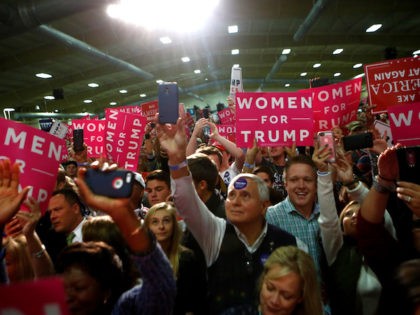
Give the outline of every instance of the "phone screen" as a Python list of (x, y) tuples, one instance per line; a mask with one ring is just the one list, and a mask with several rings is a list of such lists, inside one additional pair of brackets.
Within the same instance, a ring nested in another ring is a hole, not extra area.
[(399, 170), (399, 179), (402, 181), (412, 182), (413, 183), (420, 184), (420, 146), (416, 146), (414, 147), (402, 147), (397, 149), (397, 154)]
[(173, 82), (165, 82), (158, 85), (158, 96), (159, 118), (159, 122), (163, 124), (165, 123), (176, 124), (179, 116), (179, 104), (178, 87), (177, 83)]
[(84, 150), (84, 134), (83, 129), (74, 129), (73, 132), (73, 148), (75, 152), (80, 152)]
[(332, 131), (324, 131), (322, 132), (318, 132), (318, 139), (320, 147), (329, 146), (327, 147), (331, 149), (331, 153), (327, 161), (331, 163), (331, 162), (335, 162), (335, 143), (333, 133)]

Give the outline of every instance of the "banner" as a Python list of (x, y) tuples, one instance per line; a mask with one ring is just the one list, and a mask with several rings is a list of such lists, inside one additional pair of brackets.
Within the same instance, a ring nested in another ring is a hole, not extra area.
[(308, 89), (312, 92), (313, 102), (314, 132), (332, 130), (333, 127), (338, 126), (342, 127), (354, 120), (357, 120), (357, 112), (360, 101), (361, 87), (362, 79), (360, 78), (355, 79), (339, 83)]
[(244, 93), (237, 93), (236, 97), (237, 101), (236, 108), (236, 144), (240, 147), (253, 147), (254, 137), (257, 141), (259, 146), (273, 146), (284, 145), (291, 146), (294, 142), (299, 146), (308, 146), (313, 145), (313, 114), (311, 93), (308, 90), (303, 92), (273, 93), (252, 92)]
[(21, 173), (20, 176), (20, 188), (28, 186), (33, 186), (28, 195), (39, 201), (42, 214), (47, 210), (49, 198), (55, 186), (58, 169), (63, 153), (64, 140), (36, 128), (17, 122), (0, 118), (0, 159), (8, 158), (12, 163), (17, 162), (20, 166)]
[(215, 126), (217, 126), (219, 134), (224, 137), (228, 139), (230, 141), (234, 143), (236, 142), (236, 126), (232, 124), (230, 125), (221, 125), (219, 124)]
[(122, 112), (134, 114), (142, 114), (142, 110), (140, 106), (134, 105), (129, 105), (125, 106), (115, 107), (112, 108), (118, 110)]
[(72, 129), (84, 129), (84, 142), (87, 147), (87, 156), (97, 158), (95, 157), (100, 157), (103, 153), (106, 121), (104, 120), (88, 119), (90, 120), (84, 119), (78, 120), (72, 120)]
[(225, 125), (226, 124), (234, 124), (235, 122), (235, 112), (229, 108), (225, 108), (225, 109), (218, 111), (217, 114), (219, 118), (221, 124)]
[(239, 65), (233, 65), (232, 67), (231, 74), (231, 78), (230, 91), (229, 95), (232, 100), (236, 103), (236, 97), (235, 97), (237, 92), (242, 92), (244, 91), (242, 81), (242, 70)]
[(153, 100), (155, 101), (145, 102), (147, 103), (142, 103), (141, 106), (142, 115), (147, 118), (147, 122), (153, 121), (157, 112), (158, 112), (158, 100)]
[(147, 118), (140, 115), (128, 114), (115, 109), (108, 108), (105, 110), (106, 118), (105, 143), (105, 151), (107, 158), (115, 163), (120, 167), (133, 171), (137, 171), (138, 161), (146, 124), (147, 124)]
[(408, 104), (420, 102), (420, 58), (403, 58), (365, 65), (365, 72), (370, 105), (377, 105), (373, 110), (374, 113), (383, 112), (390, 107), (401, 104)]
[(420, 102), (395, 106), (388, 108), (388, 112), (392, 134), (393, 139), (394, 143), (400, 143), (405, 146), (409, 146), (420, 145), (420, 133), (419, 129), (420, 123)]
[(41, 280), (22, 282), (14, 284), (0, 286), (0, 314), (5, 315), (68, 315), (69, 313), (66, 302), (66, 293), (65, 295), (63, 280), (57, 276), (53, 278), (45, 278)]

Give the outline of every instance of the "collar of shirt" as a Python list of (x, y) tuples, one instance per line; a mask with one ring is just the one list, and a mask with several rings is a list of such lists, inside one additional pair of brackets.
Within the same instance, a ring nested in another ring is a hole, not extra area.
[(242, 233), (240, 231), (235, 225), (233, 225), (236, 233), (240, 241), (246, 246), (247, 250), (251, 253), (253, 253), (258, 249), (267, 233), (267, 228), (268, 226), (266, 221), (264, 225), (264, 226), (261, 232), (261, 233), (257, 239), (254, 243), (250, 245), (248, 244), (246, 236)]
[(78, 242), (82, 242), (83, 241), (82, 232), (82, 227), (84, 223), (86, 220), (86, 218), (83, 218), (83, 219), (73, 231), (71, 231), (75, 234), (75, 238), (74, 236), (72, 243)]
[[(284, 201), (285, 207), (286, 212), (290, 213), (294, 212), (301, 216), (303, 215), (298, 211), (290, 200), (289, 196), (288, 195)], [(319, 204), (317, 203), (315, 203), (315, 205), (313, 209), (313, 211), (309, 219), (309, 220), (316, 219), (317, 219), (320, 213)]]

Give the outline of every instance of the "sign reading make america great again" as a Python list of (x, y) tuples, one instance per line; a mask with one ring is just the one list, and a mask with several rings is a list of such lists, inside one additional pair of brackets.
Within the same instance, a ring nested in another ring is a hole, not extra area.
[(387, 108), (397, 105), (410, 104), (420, 102), (420, 58), (413, 58), (403, 58), (376, 63), (365, 66), (365, 71), (370, 105), (375, 105), (374, 112), (385, 112)]
[(20, 168), (20, 189), (27, 186), (33, 186), (28, 195), (36, 199), (40, 204), (41, 211), (45, 212), (47, 208), (49, 198), (55, 186), (58, 168), (62, 158), (62, 151), (65, 146), (64, 140), (36, 128), (17, 122), (0, 118), (0, 159), (4, 159), (8, 158), (12, 164), (16, 162)]
[(252, 147), (255, 138), (259, 146), (272, 146), (285, 145), (289, 146), (295, 143), (299, 146), (308, 146), (313, 145), (313, 114), (311, 93), (307, 91), (302, 92), (290, 92), (286, 93), (274, 92), (269, 93), (255, 92), (236, 93), (236, 144), (240, 147)]

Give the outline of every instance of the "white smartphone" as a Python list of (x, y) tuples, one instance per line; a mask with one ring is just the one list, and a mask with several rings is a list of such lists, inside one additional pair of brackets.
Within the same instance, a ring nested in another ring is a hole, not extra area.
[(334, 136), (332, 131), (321, 131), (323, 132), (318, 132), (318, 142), (320, 146), (320, 147), (327, 146), (331, 149), (331, 153), (327, 160), (330, 163), (335, 162), (336, 158), (336, 154)]

